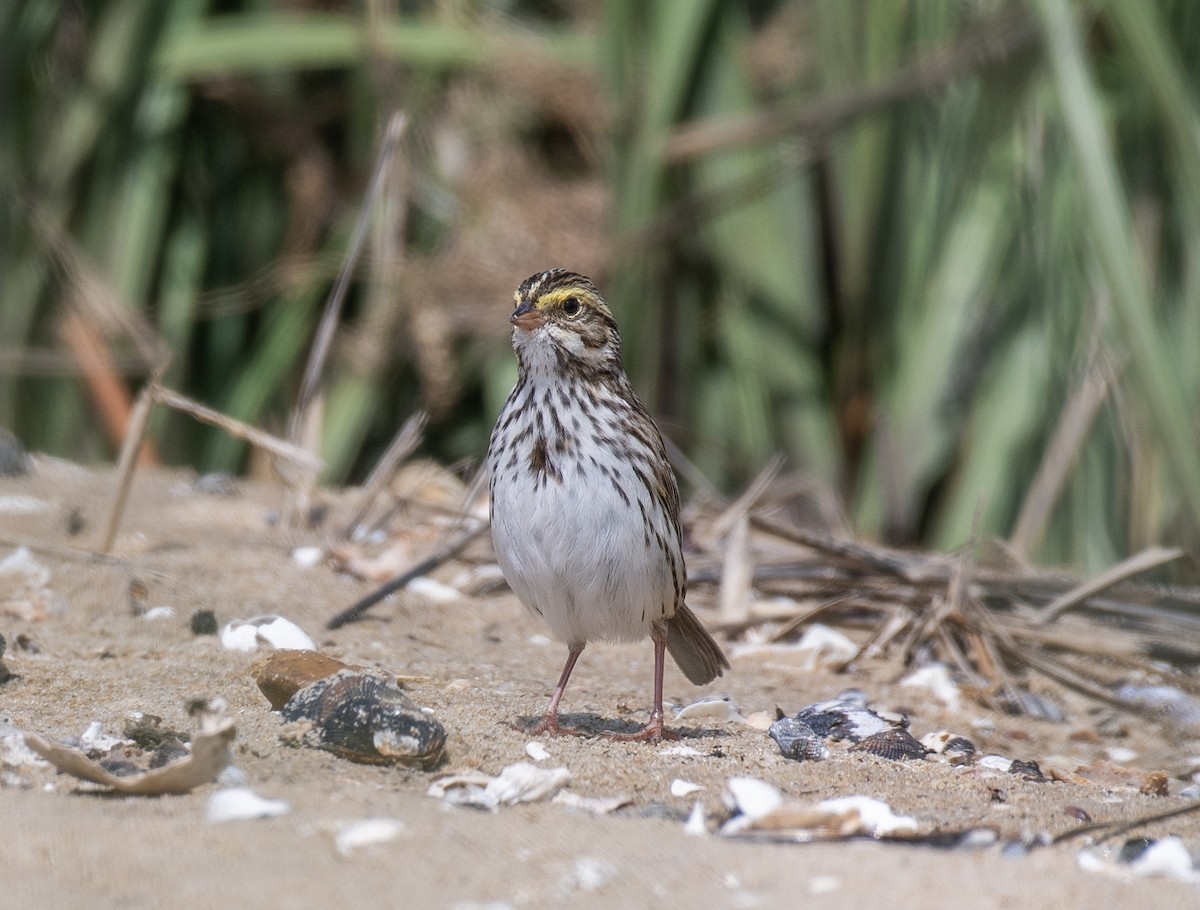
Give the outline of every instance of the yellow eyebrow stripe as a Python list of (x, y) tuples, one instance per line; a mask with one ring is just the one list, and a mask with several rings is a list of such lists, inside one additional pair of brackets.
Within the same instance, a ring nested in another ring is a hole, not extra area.
[(550, 291), (538, 298), (536, 304), (539, 309), (549, 309), (561, 307), (569, 297), (576, 297), (582, 303), (586, 305), (593, 305), (594, 296), (588, 291), (578, 287), (568, 286)]

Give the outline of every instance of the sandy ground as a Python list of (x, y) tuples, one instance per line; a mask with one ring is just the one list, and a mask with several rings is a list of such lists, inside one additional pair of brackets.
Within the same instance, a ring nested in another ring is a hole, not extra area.
[[(204, 818), (215, 783), (185, 796), (142, 798), (108, 796), (44, 767), (9, 769), (0, 792), (0, 905), (20, 908), (99, 907), (360, 906), (483, 907), (604, 906), (761, 907), (933, 907), (963, 904), (976, 908), (1109, 906), (1200, 907), (1200, 886), (1154, 878), (1118, 879), (1078, 868), (1078, 841), (1024, 852), (993, 846), (970, 850), (856, 841), (808, 844), (751, 843), (684, 833), (683, 820), (695, 798), (672, 797), (672, 779), (693, 781), (715, 827), (727, 779), (746, 775), (770, 781), (791, 798), (814, 801), (856, 793), (879, 798), (937, 831), (989, 828), (1003, 841), (1072, 830), (1084, 811), (1096, 822), (1130, 818), (1189, 804), (1183, 796), (1152, 797), (1091, 784), (1042, 783), (957, 769), (934, 761), (899, 763), (846, 752), (819, 764), (785, 760), (767, 735), (741, 724), (709, 721), (677, 725), (698, 756), (592, 736), (543, 739), (553, 765), (571, 770), (570, 790), (582, 796), (628, 796), (632, 804), (603, 818), (544, 802), (488, 812), (448, 806), (425, 795), (431, 779), (449, 770), (479, 769), (492, 774), (526, 757), (527, 737), (511, 725), (541, 712), (565, 654), (508, 593), (436, 605), (407, 594), (380, 604), (366, 620), (326, 633), (324, 621), (373, 587), (320, 566), (303, 568), (290, 557), (293, 547), (324, 543), (324, 531), (283, 532), (268, 521), (281, 502), (278, 490), (239, 482), (234, 497), (198, 493), (188, 473), (140, 472), (112, 558), (93, 555), (112, 489), (112, 475), (39, 457), (27, 477), (0, 479), (0, 503), (21, 495), (43, 503), (36, 511), (0, 513), (0, 559), (23, 543), (51, 573), (49, 587), (63, 598), (65, 610), (34, 622), (0, 615), (14, 679), (0, 686), (0, 712), (11, 726), (56, 738), (78, 736), (94, 721), (119, 734), (130, 712), (159, 714), (168, 728), (191, 729), (185, 705), (196, 697), (223, 697), (238, 726), (232, 761), (257, 793), (292, 805), (284, 817), (212, 825)], [(200, 609), (214, 610), (220, 624), (264, 613), (283, 614), (309, 632), (330, 655), (421, 679), (406, 685), (415, 701), (432, 709), (449, 731), (448, 761), (437, 773), (357, 765), (323, 752), (281, 744), (279, 723), (247, 672), (253, 656), (224, 650), (216, 637), (193, 635), (188, 618)], [(894, 685), (894, 668), (867, 666), (847, 674), (804, 673), (784, 663), (746, 656), (706, 691), (729, 693), (746, 713), (780, 707), (790, 712), (851, 687), (863, 689), (876, 707), (908, 713), (914, 734), (947, 728), (969, 735), (982, 750), (1043, 762), (1055, 755), (1091, 762), (1113, 744), (1135, 750), (1134, 769), (1179, 769), (1199, 744), (1081, 702), (1068, 702), (1069, 720), (1061, 725), (990, 714), (972, 703), (951, 712)], [(596, 644), (584, 654), (564, 703), (567, 719), (598, 730), (645, 722), (651, 679), (651, 648)], [(346, 855), (334, 848), (339, 826), (369, 817), (397, 818), (405, 827), (397, 839)], [(1194, 814), (1133, 832), (1153, 838), (1175, 833), (1200, 856), (1200, 819)], [(174, 616), (156, 620), (134, 615), (128, 590), (134, 578), (145, 586), (145, 606), (171, 606)], [(667, 677), (668, 697), (685, 702), (700, 696), (672, 666)], [(21, 633), (38, 646), (35, 654), (14, 645)], [(1188, 783), (1172, 776), (1172, 795)], [(706, 614), (703, 591), (693, 601)]]

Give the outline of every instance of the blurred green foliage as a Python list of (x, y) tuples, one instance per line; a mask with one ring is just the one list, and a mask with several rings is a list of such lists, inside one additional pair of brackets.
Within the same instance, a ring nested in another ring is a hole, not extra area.
[[(376, 244), (358, 276), (328, 379), (322, 448), (332, 482), (358, 477), (408, 412), (437, 398), (426, 450), (442, 459), (478, 458), (511, 368), (503, 319), (463, 320), (427, 342), (419, 312), (398, 320), (390, 269), (432, 275), (473, 217), (460, 184), (434, 165), (436, 124), (454, 100), (478, 85), (506, 85), (511, 104), (476, 107), (474, 139), (558, 156), (577, 177), (605, 181), (611, 230), (601, 283), (619, 313), (630, 372), (666, 431), (718, 487), (735, 491), (777, 451), (839, 497), (861, 534), (951, 548), (978, 534), (1008, 538), (1022, 555), (1094, 569), (1151, 542), (1200, 544), (1200, 7), (1185, 0), (785, 0), (749, 2), (385, 2), (305, 4), (259, 0), (11, 0), (0, 15), (0, 419), (34, 448), (88, 460), (111, 455), (61, 338), (63, 313), (81, 312), (102, 330), (131, 389), (143, 380), (164, 347), (173, 355), (166, 382), (236, 417), (281, 428), (358, 208), (382, 121), (400, 107), (412, 124), (403, 212), (380, 210)], [(155, 439), (168, 461), (229, 470), (245, 466), (243, 447), (179, 416), (158, 415)], [(521, 67), (543, 82), (584, 77), (602, 88), (602, 103), (572, 112), (521, 96)], [(414, 333), (407, 345), (362, 348), (401, 325)]]

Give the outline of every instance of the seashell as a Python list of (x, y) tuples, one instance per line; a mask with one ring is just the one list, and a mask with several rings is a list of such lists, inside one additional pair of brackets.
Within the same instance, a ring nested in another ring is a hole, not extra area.
[(993, 754), (987, 754), (978, 759), (977, 765), (981, 768), (1004, 773), (1009, 773), (1014, 764), (1014, 760), (1007, 757)]
[(633, 803), (632, 798), (627, 796), (607, 797), (581, 796), (569, 790), (563, 790), (557, 791), (551, 802), (576, 810), (599, 816), (607, 815)]
[(295, 649), (279, 649), (251, 664), (250, 671), (257, 684), (270, 703), (272, 710), (280, 710), (296, 692), (312, 683), (346, 669), (357, 670), (361, 669), (315, 651)]
[(844, 699), (836, 699), (810, 705), (795, 715), (795, 719), (806, 723), (818, 737), (856, 742), (876, 733), (895, 728), (897, 725), (855, 701)]
[(1008, 773), (1021, 776), (1024, 780), (1035, 782), (1046, 782), (1048, 779), (1043, 774), (1037, 762), (1033, 761), (1013, 760), (1008, 770)]
[(525, 762), (519, 762), (505, 767), (498, 776), (490, 781), (485, 788), (485, 793), (497, 806), (512, 805), (528, 802), (537, 802), (551, 798), (567, 783), (571, 775), (566, 767), (543, 769)]
[(801, 659), (801, 670), (808, 671), (826, 669), (836, 672), (843, 669), (858, 656), (860, 648), (854, 641), (837, 630), (820, 623), (813, 623), (808, 627), (795, 647)]
[(820, 761), (829, 757), (830, 752), (822, 737), (817, 734), (810, 725), (796, 718), (784, 717), (774, 722), (767, 733), (776, 743), (784, 757), (799, 761), (811, 760)]
[(290, 811), (290, 806), (286, 801), (262, 798), (247, 787), (221, 789), (210, 797), (206, 809), (206, 821), (211, 824), (218, 824), (230, 821), (246, 820), (276, 817), (286, 814)]
[(309, 568), (317, 565), (325, 555), (324, 548), (312, 546), (313, 547), (300, 547), (293, 549), (291, 556), (292, 560), (302, 567)]
[(705, 696), (685, 706), (679, 706), (674, 709), (676, 719), (714, 719), (722, 721), (744, 721), (739, 709), (728, 694)]
[(372, 847), (394, 840), (404, 832), (404, 823), (396, 819), (383, 817), (374, 817), (343, 825), (335, 835), (335, 846), (340, 855), (347, 857), (358, 850)]
[(394, 764), (431, 769), (443, 756), (446, 737), (445, 729), (435, 718), (422, 712), (401, 690), (391, 677), (375, 672), (343, 669), (331, 676), (315, 681), (296, 692), (281, 709), (282, 718), (290, 722), (310, 722), (300, 741), (305, 744), (324, 749), (353, 761), (372, 764)]
[(861, 751), (895, 761), (924, 759), (929, 751), (906, 730), (899, 728), (895, 728), (872, 734), (850, 747), (850, 751)]
[(727, 782), (728, 793), (736, 810), (752, 821), (764, 817), (782, 806), (784, 801), (782, 794), (773, 784), (755, 778), (738, 776), (729, 778)]
[(299, 626), (283, 617), (276, 615), (264, 615), (245, 620), (236, 620), (227, 624), (222, 631), (219, 639), (227, 650), (252, 651), (263, 645), (276, 649), (282, 648), (316, 650), (316, 644)]
[(526, 744), (525, 748), (526, 754), (535, 761), (544, 761), (550, 757), (550, 753), (541, 742), (531, 741)]
[(899, 686), (924, 689), (945, 707), (956, 708), (961, 700), (960, 689), (954, 680), (948, 667), (940, 663), (933, 663), (916, 670), (900, 681)]
[(966, 764), (972, 760), (977, 751), (973, 742), (964, 736), (947, 731), (938, 731), (924, 735), (921, 740), (921, 744), (927, 748), (931, 753), (943, 755), (953, 765)]

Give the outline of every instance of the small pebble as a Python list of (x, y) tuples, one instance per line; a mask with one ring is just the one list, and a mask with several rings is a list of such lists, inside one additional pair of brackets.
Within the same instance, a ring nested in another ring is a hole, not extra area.
[(218, 625), (214, 611), (207, 609), (201, 609), (193, 613), (190, 620), (190, 628), (193, 634), (198, 636), (205, 635), (216, 635), (218, 630)]

